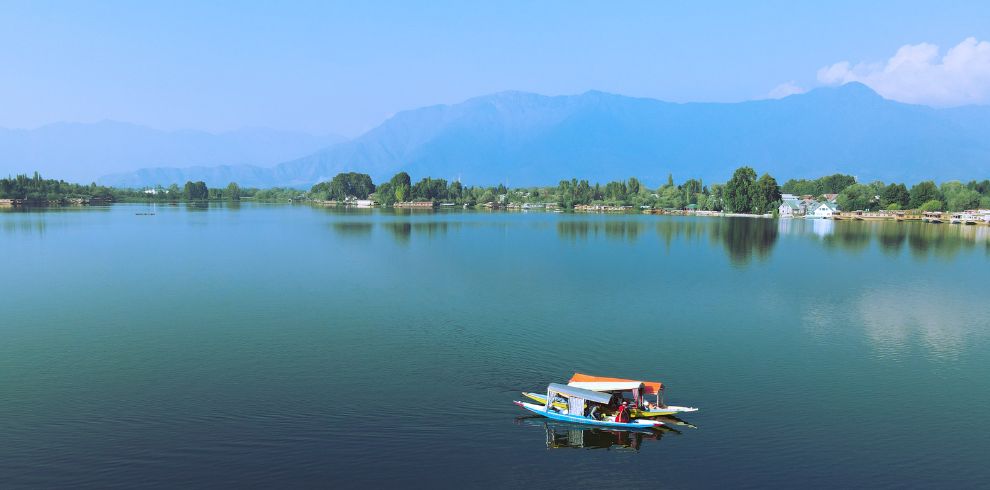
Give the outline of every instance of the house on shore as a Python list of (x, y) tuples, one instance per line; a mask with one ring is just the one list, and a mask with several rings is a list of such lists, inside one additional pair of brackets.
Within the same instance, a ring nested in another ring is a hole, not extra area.
[(781, 218), (788, 218), (804, 216), (807, 212), (807, 208), (805, 203), (792, 196), (788, 198), (784, 198), (778, 209), (778, 213)]
[(810, 210), (807, 216), (808, 217), (823, 219), (830, 219), (839, 212), (837, 205), (833, 202), (828, 201), (817, 203), (817, 206), (813, 208), (809, 208)]

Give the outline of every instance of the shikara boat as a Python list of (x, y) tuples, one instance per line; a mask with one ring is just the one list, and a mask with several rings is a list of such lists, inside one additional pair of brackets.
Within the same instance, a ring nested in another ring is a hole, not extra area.
[[(630, 415), (635, 418), (640, 418), (666, 416), (698, 411), (695, 407), (671, 406), (664, 404), (662, 395), (664, 387), (661, 382), (641, 381), (617, 378), (593, 376), (575, 372), (567, 385), (575, 387), (612, 394), (631, 402)], [(523, 392), (524, 396), (540, 404), (546, 404), (546, 397), (543, 393)], [(647, 401), (645, 395), (656, 395), (656, 403)], [(556, 408), (565, 408), (564, 402), (557, 402)]]
[[(630, 415), (634, 418), (643, 418), (674, 415), (685, 412), (698, 410), (685, 407), (670, 407), (662, 409), (644, 409), (634, 408), (630, 409)], [(542, 405), (546, 405), (546, 395), (541, 393), (527, 392), (523, 392), (522, 395)], [(555, 403), (555, 408), (565, 408), (567, 404), (559, 401)]]
[[(590, 426), (594, 426), (628, 430), (648, 430), (664, 426), (663, 422), (646, 419), (633, 419), (628, 422), (619, 422), (615, 420), (615, 416), (604, 413), (607, 408), (616, 404), (615, 396), (611, 394), (593, 391), (561, 384), (553, 383), (547, 387), (546, 399), (555, 401), (549, 404), (537, 404), (515, 401), (516, 405), (537, 415), (560, 421)], [(557, 400), (562, 400), (565, 408), (558, 408)]]
[[(656, 381), (642, 381), (619, 378), (596, 376), (579, 373), (575, 373), (569, 381), (568, 385), (601, 391), (632, 395), (630, 400), (642, 415), (636, 415), (637, 409), (632, 412), (633, 416), (658, 416), (694, 412), (699, 408), (667, 405), (663, 398), (664, 386), (662, 382)], [(646, 395), (655, 395), (655, 403), (647, 401)], [(637, 388), (635, 384), (642, 384), (642, 388)]]

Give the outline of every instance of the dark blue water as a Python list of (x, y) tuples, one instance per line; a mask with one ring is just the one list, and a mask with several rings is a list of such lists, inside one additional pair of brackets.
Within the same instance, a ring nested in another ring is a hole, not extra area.
[[(926, 224), (554, 214), (341, 212), (300, 206), (247, 205), (198, 208), (131, 206), (0, 213), (0, 486), (342, 486), (346, 487), (580, 485), (787, 487), (977, 487), (989, 480), (990, 322), (988, 315), (989, 228)], [(665, 381), (669, 403), (702, 407), (670, 430), (647, 437), (569, 428), (526, 417), (512, 402), (521, 390), (543, 390), (548, 382), (565, 382), (573, 371)]]

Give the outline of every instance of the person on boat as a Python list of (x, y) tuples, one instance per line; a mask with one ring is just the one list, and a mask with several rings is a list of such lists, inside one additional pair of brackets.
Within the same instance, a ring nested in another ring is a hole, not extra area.
[(594, 420), (599, 420), (600, 418), (598, 414), (598, 405), (594, 405), (588, 410), (586, 415), (590, 418)]
[(622, 423), (629, 423), (630, 421), (628, 402), (624, 401), (618, 408), (615, 417), (615, 422)]

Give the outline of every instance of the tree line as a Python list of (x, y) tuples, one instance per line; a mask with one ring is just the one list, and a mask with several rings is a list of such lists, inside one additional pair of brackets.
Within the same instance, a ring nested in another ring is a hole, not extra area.
[(232, 182), (225, 187), (211, 188), (201, 181), (150, 189), (123, 189), (92, 184), (84, 185), (43, 178), (38, 173), (0, 179), (0, 198), (47, 202), (78, 198), (96, 198), (115, 201), (238, 201), (244, 197), (261, 201), (373, 199), (381, 205), (390, 206), (398, 202), (417, 201), (447, 202), (472, 206), (488, 203), (501, 205), (532, 203), (554, 203), (565, 209), (592, 204), (670, 209), (692, 209), (761, 214), (774, 212), (781, 202), (781, 195), (811, 196), (820, 200), (826, 195), (836, 195), (835, 199), (841, 210), (916, 209), (931, 211), (955, 211), (978, 208), (990, 208), (990, 180), (967, 182), (949, 181), (938, 185), (932, 180), (917, 183), (909, 188), (903, 183), (859, 182), (852, 175), (836, 174), (813, 179), (790, 179), (781, 186), (767, 172), (759, 176), (753, 168), (745, 166), (736, 169), (727, 182), (708, 184), (692, 177), (677, 185), (671, 174), (660, 187), (650, 188), (635, 177), (600, 184), (578, 179), (562, 180), (555, 186), (508, 188), (502, 184), (491, 186), (465, 186), (461, 182), (429, 177), (414, 182), (407, 172), (399, 172), (387, 181), (376, 185), (368, 174), (352, 172), (340, 173), (330, 180), (316, 184), (308, 191), (290, 188), (243, 188)]
[(866, 184), (857, 182), (853, 176), (837, 174), (815, 180), (788, 180), (781, 189), (784, 193), (819, 196), (823, 194), (838, 194), (836, 201), (841, 210), (891, 210), (914, 209), (925, 211), (957, 211), (980, 208), (990, 208), (990, 180), (977, 181), (973, 180), (965, 184), (958, 181), (948, 181), (938, 185), (930, 180), (917, 183), (909, 189), (904, 183), (893, 183), (887, 184), (881, 181), (874, 181)]
[(767, 174), (757, 178), (753, 168), (743, 167), (737, 170), (729, 182), (707, 186), (699, 179), (689, 179), (681, 184), (675, 184), (672, 175), (668, 175), (667, 182), (657, 189), (650, 189), (634, 177), (624, 181), (611, 181), (604, 184), (575, 179), (560, 181), (556, 187), (530, 187), (509, 189), (502, 184), (495, 186), (464, 186), (461, 182), (425, 177), (414, 184), (408, 173), (400, 171), (388, 181), (375, 185), (369, 175), (350, 172), (338, 174), (331, 181), (318, 183), (311, 188), (309, 195), (315, 199), (341, 201), (372, 198), (381, 205), (390, 206), (398, 202), (417, 201), (439, 201), (470, 205), (489, 203), (501, 205), (529, 203), (554, 203), (569, 210), (575, 206), (597, 204), (651, 208), (682, 209), (688, 207), (699, 209), (745, 213), (769, 213), (779, 200), (780, 192), (776, 180)]
[[(234, 182), (223, 188), (208, 188), (203, 181), (188, 182), (181, 188), (176, 184), (166, 187), (158, 187), (151, 189), (133, 189), (104, 186), (93, 183), (87, 185), (71, 183), (61, 180), (44, 178), (36, 171), (31, 177), (25, 174), (0, 179), (0, 199), (14, 199), (37, 203), (58, 202), (73, 199), (97, 199), (120, 202), (133, 201), (190, 201), (223, 200), (237, 201), (246, 196), (251, 196), (261, 191), (254, 189), (242, 189)], [(293, 190), (297, 195), (301, 192)]]
[(113, 198), (113, 189), (95, 184), (83, 185), (52, 179), (45, 179), (36, 171), (32, 176), (22, 175), (0, 179), (0, 199), (17, 199), (32, 202), (47, 202), (78, 198), (87, 199), (92, 198), (109, 199)]

